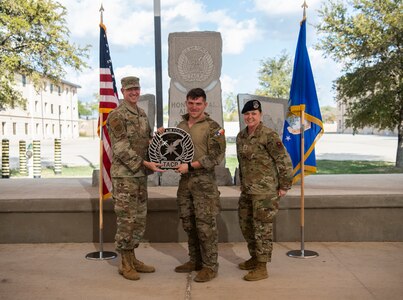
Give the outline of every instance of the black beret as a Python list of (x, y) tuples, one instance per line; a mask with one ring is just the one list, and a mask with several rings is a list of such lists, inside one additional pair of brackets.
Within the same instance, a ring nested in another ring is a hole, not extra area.
[(250, 111), (255, 110), (259, 110), (259, 112), (262, 112), (261, 105), (261, 103), (257, 100), (248, 100), (250, 101), (246, 102), (243, 108), (241, 113), (243, 114)]

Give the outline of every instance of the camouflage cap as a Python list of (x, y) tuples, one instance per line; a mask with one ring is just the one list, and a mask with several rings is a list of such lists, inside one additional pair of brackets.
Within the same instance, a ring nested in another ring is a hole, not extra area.
[(136, 88), (140, 88), (139, 78), (137, 77), (132, 76), (128, 76), (121, 79), (121, 85), (123, 89), (128, 89), (138, 87)]
[(243, 114), (250, 111), (255, 110), (259, 110), (259, 112), (262, 112), (261, 105), (261, 103), (257, 100), (248, 100), (250, 101), (246, 102), (243, 108), (241, 113)]

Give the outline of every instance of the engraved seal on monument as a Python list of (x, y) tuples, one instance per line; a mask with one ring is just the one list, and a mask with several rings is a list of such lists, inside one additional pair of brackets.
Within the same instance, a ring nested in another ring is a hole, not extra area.
[(161, 163), (161, 168), (166, 169), (170, 169), (177, 168), (180, 164), (185, 163), (192, 162), (194, 154), (194, 147), (190, 135), (185, 131), (179, 128), (173, 127), (167, 127), (162, 134), (155, 134), (149, 146), (149, 155), (151, 162)]
[(214, 69), (214, 65), (212, 57), (210, 53), (204, 48), (200, 46), (192, 46), (184, 49), (179, 56), (178, 61), (178, 72), (181, 78), (186, 82), (202, 82), (208, 80), (212, 74)]

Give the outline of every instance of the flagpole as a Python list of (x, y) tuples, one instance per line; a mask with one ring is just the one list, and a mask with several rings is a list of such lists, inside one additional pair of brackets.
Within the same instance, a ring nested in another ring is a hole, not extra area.
[[(305, 166), (305, 139), (304, 135), (305, 131), (305, 105), (300, 105), (300, 148), (301, 158), (300, 162), (301, 172), (300, 171), (301, 179), (301, 185), (300, 208), (300, 227), (301, 241), (300, 250), (294, 250), (287, 252), (287, 256), (295, 258), (313, 258), (318, 256), (317, 252), (309, 250), (305, 250), (304, 239), (305, 239), (304, 234), (305, 213), (304, 212), (304, 188)], [(306, 18), (306, 11), (307, 5), (305, 0), (302, 6), (303, 8), (303, 22)]]
[[(104, 146), (103, 141), (103, 135), (104, 137), (103, 130), (104, 123), (103, 116), (103, 112), (99, 111), (100, 141), (100, 155), (99, 153), (100, 158), (99, 179), (99, 251), (88, 253), (86, 256), (87, 259), (94, 260), (107, 260), (116, 258), (117, 256), (116, 252), (107, 251), (103, 251), (103, 192), (103, 150)], [(104, 9), (101, 3), (100, 13), (101, 13), (100, 19), (101, 17), (101, 24), (103, 24), (103, 13)]]
[(154, 36), (155, 42), (154, 40), (155, 46), (155, 68), (156, 76), (155, 80), (156, 84), (156, 108), (157, 114), (156, 118), (157, 122), (157, 128), (162, 127), (163, 125), (163, 111), (162, 78), (161, 41), (161, 9), (160, 0), (154, 0)]

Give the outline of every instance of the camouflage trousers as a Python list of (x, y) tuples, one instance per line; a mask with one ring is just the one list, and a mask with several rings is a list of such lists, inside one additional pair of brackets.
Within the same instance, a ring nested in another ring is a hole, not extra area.
[(249, 252), (252, 257), (256, 257), (259, 262), (270, 262), (273, 248), (273, 219), (278, 211), (280, 197), (276, 194), (270, 194), (256, 195), (241, 193), (238, 210), (240, 226), (243, 235), (247, 243)]
[(220, 194), (217, 187), (214, 173), (203, 173), (201, 174), (185, 174), (181, 176), (177, 193), (177, 203), (179, 212), (179, 216), (182, 222), (183, 228), (188, 237), (188, 246), (190, 261), (195, 262), (201, 262), (204, 266), (216, 271), (218, 270), (218, 234), (216, 217), (220, 210), (220, 202), (219, 198)]
[(147, 210), (147, 201), (148, 197), (147, 192), (147, 176), (141, 177), (128, 177), (112, 178), (113, 188), (114, 209), (117, 220), (117, 229), (115, 237), (115, 246), (117, 251), (120, 252), (123, 250), (131, 250), (138, 247), (139, 244), (143, 237), (145, 231)]

